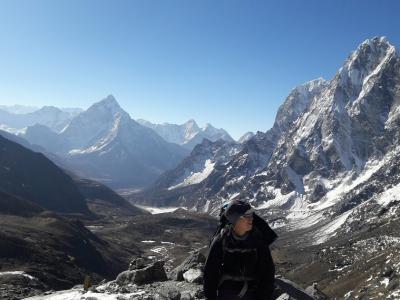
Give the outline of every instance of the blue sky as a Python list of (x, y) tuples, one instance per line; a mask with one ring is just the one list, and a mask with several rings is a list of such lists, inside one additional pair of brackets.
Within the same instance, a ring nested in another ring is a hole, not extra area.
[(332, 78), (345, 59), (364, 39), (383, 34), (396, 46), (400, 46), (400, 1), (345, 0), (325, 1), (289, 1), (215, 0), (71, 1), (36, 1), (0, 0), (0, 79), (1, 85), (0, 104), (48, 105), (86, 108), (109, 94), (113, 94), (123, 108), (135, 118), (142, 118), (155, 122), (181, 123), (193, 117), (201, 126), (207, 122), (226, 129), (236, 138), (247, 131), (265, 131), (272, 126), (278, 107), (294, 86), (318, 77)]

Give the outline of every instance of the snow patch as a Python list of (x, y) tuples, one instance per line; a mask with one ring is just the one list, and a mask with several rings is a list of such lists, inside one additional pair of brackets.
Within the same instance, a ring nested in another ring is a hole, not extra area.
[(338, 202), (341, 197), (352, 190), (358, 185), (366, 181), (384, 164), (386, 160), (385, 159), (379, 161), (375, 160), (369, 161), (359, 176), (353, 181), (354, 171), (349, 172), (346, 174), (341, 175), (343, 176), (338, 175), (337, 178), (343, 178), (338, 185), (336, 185), (333, 189), (329, 190), (325, 196), (319, 201), (315, 203), (309, 205), (309, 208), (317, 210), (321, 210), (330, 207)]
[(352, 210), (349, 210), (322, 227), (318, 231), (315, 235), (316, 239), (314, 243), (314, 245), (320, 244), (325, 242), (331, 238), (336, 235), (336, 231), (344, 224), (349, 216), (352, 212)]
[(379, 195), (375, 200), (377, 203), (382, 205), (385, 206), (394, 200), (400, 200), (400, 184), (394, 186), (389, 188)]
[(155, 207), (139, 205), (136, 204), (134, 205), (149, 212), (152, 214), (157, 214), (164, 213), (173, 212), (180, 208), (187, 210), (186, 209), (188, 208), (182, 207)]
[(73, 290), (69, 290), (59, 291), (49, 295), (44, 295), (36, 296), (24, 299), (29, 300), (78, 300), (76, 299), (85, 300), (93, 299), (104, 300), (123, 300), (134, 299), (131, 297), (138, 296), (144, 294), (144, 291), (142, 291), (131, 293), (122, 294), (118, 293), (113, 294), (99, 293), (89, 291), (85, 292), (82, 290), (77, 290), (71, 289)]
[(0, 272), (0, 276), (15, 275), (19, 275), (29, 278), (31, 280), (35, 280), (36, 278), (28, 274), (23, 271), (6, 271), (4, 272)]
[(168, 190), (176, 189), (177, 188), (199, 183), (201, 182), (209, 176), (214, 169), (215, 162), (210, 162), (212, 161), (208, 158), (205, 162), (203, 170), (199, 172), (193, 172), (186, 178), (180, 183), (169, 187)]

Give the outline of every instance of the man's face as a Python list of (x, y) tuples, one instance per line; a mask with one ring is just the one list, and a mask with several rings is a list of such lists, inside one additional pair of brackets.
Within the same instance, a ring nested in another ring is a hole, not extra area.
[(252, 213), (250, 214), (241, 216), (237, 221), (234, 226), (235, 231), (241, 233), (241, 232), (245, 233), (251, 230), (252, 229), (253, 219), (253, 215)]

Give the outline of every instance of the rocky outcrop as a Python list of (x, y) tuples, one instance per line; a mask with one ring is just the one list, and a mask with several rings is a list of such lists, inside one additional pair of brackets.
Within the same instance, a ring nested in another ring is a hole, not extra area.
[(164, 267), (164, 261), (157, 261), (147, 266), (139, 265), (135, 266), (140, 267), (132, 270), (128, 270), (120, 273), (116, 279), (117, 284), (121, 286), (131, 283), (135, 284), (140, 285), (167, 280), (167, 276)]

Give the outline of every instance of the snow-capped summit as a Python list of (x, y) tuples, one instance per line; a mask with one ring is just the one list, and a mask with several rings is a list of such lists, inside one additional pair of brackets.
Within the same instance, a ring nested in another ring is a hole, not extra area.
[(123, 110), (113, 96), (111, 95), (87, 108), (88, 109), (72, 119), (68, 126), (63, 129), (60, 135), (68, 146), (66, 148), (76, 154), (80, 151), (84, 151), (86, 148), (91, 147), (99, 141), (102, 140), (107, 140), (113, 135), (112, 132), (116, 132), (121, 124), (122, 123), (129, 123), (131, 120), (129, 114)]
[(337, 76), (339, 77), (339, 84), (343, 86), (347, 90), (352, 92), (352, 98), (357, 98), (361, 91), (363, 86), (367, 84), (369, 80), (379, 72), (391, 59), (393, 57), (398, 55), (394, 46), (389, 43), (385, 37), (376, 37), (374, 38), (365, 40), (348, 58), (345, 62), (343, 66), (339, 71)]
[(219, 135), (223, 135), (221, 138), (225, 140), (225, 139), (228, 140), (233, 141), (231, 137), (229, 136), (225, 130), (221, 128), (219, 129), (216, 128), (209, 123), (206, 123), (203, 129), (203, 132), (207, 135), (215, 136)]
[(86, 177), (97, 179), (114, 187), (141, 187), (148, 184), (164, 171), (174, 167), (188, 152), (177, 145), (166, 142), (152, 130), (143, 126), (131, 119), (128, 113), (122, 109), (114, 97), (111, 95), (96, 103), (75, 117), (68, 124), (58, 135), (54, 136), (42, 128), (37, 128), (28, 131), (27, 139), (32, 143), (40, 145), (50, 151), (54, 152), (66, 159), (76, 172)]
[(322, 197), (327, 187), (315, 178), (335, 178), (339, 173), (354, 170), (360, 173), (369, 158), (379, 157), (392, 142), (386, 136), (384, 127), (390, 113), (396, 106), (395, 96), (393, 92), (400, 78), (399, 59), (394, 47), (384, 38), (374, 38), (364, 42), (351, 54), (337, 74), (313, 100), (305, 112), (295, 123), (293, 127), (278, 144), (267, 170), (267, 178), (279, 186), (283, 187), (284, 193), (295, 190), (301, 193), (319, 194), (317, 198)]
[[(184, 143), (192, 139), (201, 129), (198, 125), (194, 119), (191, 119), (189, 120), (183, 124), (182, 125), (184, 128)], [(181, 144), (183, 142), (178, 142), (178, 144)]]
[(108, 96), (100, 101), (97, 102), (90, 106), (84, 113), (86, 116), (93, 115), (93, 116), (98, 118), (103, 117), (110, 118), (114, 118), (115, 114), (120, 114), (123, 118), (127, 118), (130, 119), (130, 117), (128, 113), (121, 108), (121, 107), (113, 95), (108, 95)]
[(110, 94), (105, 98), (93, 104), (88, 110), (91, 109), (89, 110), (107, 111), (107, 109), (110, 113), (114, 114), (114, 113), (123, 111), (124, 112), (117, 101), (114, 96)]
[(200, 129), (200, 128), (197, 123), (194, 119), (191, 119), (189, 120), (183, 124), (188, 130), (197, 131)]
[(211, 141), (216, 141), (220, 139), (221, 139), (228, 142), (234, 142), (233, 138), (223, 129), (222, 128), (218, 129), (213, 126), (209, 123), (208, 123), (196, 133), (193, 136), (190, 140), (186, 141), (183, 145), (185, 148), (190, 149), (194, 148), (195, 146), (203, 141), (203, 139), (207, 139)]
[(167, 123), (159, 124), (154, 124), (150, 122), (145, 120), (140, 119), (136, 121), (144, 126), (148, 127), (154, 130), (162, 137), (168, 142), (175, 143), (181, 145), (187, 149), (192, 150), (196, 145), (201, 143), (203, 139), (207, 139), (211, 141), (217, 141), (218, 139), (222, 139), (229, 142), (233, 142), (234, 141), (230, 135), (223, 129), (218, 129), (214, 127), (208, 123), (201, 129), (193, 118), (184, 123), (180, 125)]
[(307, 82), (294, 88), (290, 93), (278, 110), (273, 127), (271, 129), (268, 133), (275, 142), (279, 139), (282, 134), (287, 131), (294, 121), (305, 111), (316, 96), (320, 94), (322, 90), (327, 87), (328, 82), (322, 78), (318, 78)]

